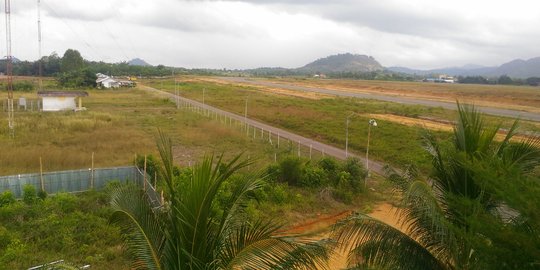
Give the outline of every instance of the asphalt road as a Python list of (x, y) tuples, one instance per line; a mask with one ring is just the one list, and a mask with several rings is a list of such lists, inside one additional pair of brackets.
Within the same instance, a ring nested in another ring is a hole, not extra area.
[[(259, 134), (261, 129), (266, 133), (270, 132), (274, 138), (273, 140), (275, 144), (278, 135), (282, 140), (287, 139), (296, 144), (301, 144), (306, 147), (310, 147), (315, 150), (325, 154), (342, 160), (346, 159), (346, 155), (345, 150), (310, 139), (282, 129), (274, 127), (258, 121), (249, 118), (216, 108), (200, 102), (182, 97), (178, 97), (179, 102), (184, 108), (188, 108), (210, 116), (211, 117), (219, 115), (224, 122), (229, 123), (233, 120), (249, 124), (251, 130), (256, 129), (256, 133)], [(174, 94), (139, 84), (139, 88), (151, 92), (158, 94), (164, 97), (168, 97), (171, 101), (176, 102), (177, 97)], [(369, 170), (380, 174), (384, 174), (383, 168), (385, 164), (370, 160), (369, 163)], [(366, 159), (362, 157), (349, 152), (348, 156), (357, 158), (364, 164), (366, 164)], [(251, 136), (252, 131), (247, 133)]]
[[(419, 105), (433, 107), (440, 107), (445, 109), (456, 110), (457, 108), (455, 102), (447, 102), (413, 98), (371, 93), (358, 93), (339, 91), (322, 88), (300, 86), (282, 83), (277, 83), (265, 81), (253, 80), (243, 77), (220, 77), (221, 80), (228, 81), (232, 83), (240, 83), (279, 88), (296, 91), (310, 92), (326, 94), (347, 97), (352, 97), (366, 99), (372, 99), (410, 105)], [(480, 106), (476, 106), (477, 109), (482, 112), (487, 114), (506, 117), (517, 118), (540, 122), (540, 114), (531, 112), (522, 111), (500, 108)]]

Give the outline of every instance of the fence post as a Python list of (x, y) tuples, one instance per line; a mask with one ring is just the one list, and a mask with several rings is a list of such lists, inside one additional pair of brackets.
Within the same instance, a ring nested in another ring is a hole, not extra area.
[(312, 158), (312, 144), (310, 144), (310, 150), (309, 155), (311, 161)]
[(277, 148), (279, 148), (280, 140), (280, 135), (278, 131), (277, 136)]
[(95, 171), (94, 164), (94, 152), (92, 152), (92, 158), (91, 173), (91, 189), (95, 188), (94, 187), (94, 169)]
[(145, 154), (144, 165), (144, 170), (143, 185), (143, 190), (146, 190), (146, 182), (147, 178), (146, 180), (147, 172), (147, 157)]
[(42, 158), (41, 157), (39, 158), (40, 164), (40, 179), (41, 187), (41, 191), (45, 191), (44, 187), (43, 172)]
[(300, 157), (300, 141), (298, 141), (298, 151), (297, 154), (298, 152), (298, 157)]

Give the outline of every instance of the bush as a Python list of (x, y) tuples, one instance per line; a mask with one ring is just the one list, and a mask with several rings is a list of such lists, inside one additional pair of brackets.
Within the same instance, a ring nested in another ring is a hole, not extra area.
[(367, 172), (364, 167), (357, 158), (350, 158), (348, 159), (347, 159), (343, 167), (343, 171), (347, 172), (350, 176), (349, 179), (350, 187), (352, 187), (355, 192), (363, 191), (365, 178), (367, 177)]
[[(146, 171), (148, 175), (152, 180), (154, 177), (158, 172), (159, 164), (156, 158), (152, 155), (147, 155), (146, 158)], [(145, 166), (145, 156), (137, 154), (135, 161), (135, 165), (142, 171), (144, 170)]]
[(0, 207), (2, 207), (8, 205), (9, 205), (15, 202), (15, 198), (13, 194), (10, 190), (5, 190), (0, 196)]
[(46, 191), (44, 190), (40, 190), (37, 194), (38, 198), (42, 199), (40, 200), (44, 200), (46, 199), (48, 195)]
[(304, 168), (304, 164), (300, 158), (292, 156), (289, 156), (280, 161), (279, 165), (280, 169), (280, 174), (279, 181), (286, 182), (290, 185), (297, 186), (299, 182), (303, 175)]
[(317, 188), (320, 187), (326, 186), (328, 182), (328, 177), (326, 173), (322, 168), (318, 167), (310, 166), (306, 166), (303, 173), (302, 177), (300, 179), (299, 185), (303, 187)]
[(339, 180), (337, 176), (339, 171), (340, 171), (340, 166), (338, 162), (333, 158), (329, 157), (326, 157), (320, 160), (319, 159), (318, 166), (320, 167), (325, 171), (329, 181), (335, 186), (337, 185)]
[(23, 186), (23, 201), (27, 204), (32, 204), (36, 201), (38, 197), (37, 196), (36, 189), (33, 185), (27, 184)]

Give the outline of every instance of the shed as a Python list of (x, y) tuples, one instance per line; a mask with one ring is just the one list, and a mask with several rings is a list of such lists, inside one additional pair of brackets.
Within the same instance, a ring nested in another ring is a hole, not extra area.
[[(82, 105), (82, 97), (88, 96), (88, 93), (84, 91), (38, 91), (38, 97), (42, 97), (42, 111), (53, 111), (72, 110), (76, 111), (86, 109)], [(75, 100), (78, 99), (78, 102)]]

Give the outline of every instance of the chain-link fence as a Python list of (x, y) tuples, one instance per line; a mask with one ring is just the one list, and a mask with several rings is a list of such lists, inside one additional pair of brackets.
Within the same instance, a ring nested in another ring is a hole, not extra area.
[(71, 193), (87, 191), (91, 189), (102, 189), (109, 181), (117, 181), (121, 183), (132, 183), (144, 187), (148, 194), (153, 204), (157, 206), (160, 202), (160, 197), (155, 188), (150, 183), (147, 176), (145, 184), (144, 173), (135, 166), (128, 166), (124, 167), (119, 167), (75, 170), (40, 173), (5, 176), (0, 176), (0, 193), (10, 190), (16, 198), (21, 198), (23, 194), (23, 189), (25, 185), (32, 185), (38, 190), (44, 190), (49, 194), (54, 194), (60, 192), (66, 192)]

